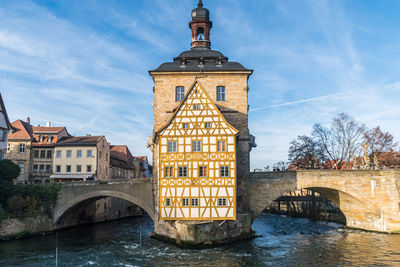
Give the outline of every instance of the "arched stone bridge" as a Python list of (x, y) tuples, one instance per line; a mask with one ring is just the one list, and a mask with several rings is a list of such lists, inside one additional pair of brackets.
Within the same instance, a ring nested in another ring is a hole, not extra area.
[(248, 193), (253, 220), (260, 213), (273, 201), (287, 192), (294, 191), (300, 189), (309, 189), (319, 193), (333, 202), (338, 206), (346, 217), (347, 226), (357, 228), (368, 230), (388, 232), (400, 231), (400, 170), (347, 171), (325, 170), (311, 170), (307, 171), (285, 172), (271, 172), (251, 173), (248, 188)]
[(92, 202), (92, 201), (106, 197), (113, 197), (129, 201), (144, 209), (154, 221), (154, 200), (152, 179), (142, 179), (120, 180), (97, 181), (79, 182), (63, 184), (53, 211), (53, 223), (56, 228), (60, 228), (64, 226), (63, 220), (69, 215), (68, 211), (80, 206), (84, 208), (85, 204)]
[[(271, 172), (251, 173), (247, 183), (249, 207), (253, 220), (270, 204), (285, 193), (301, 189), (308, 189), (318, 192), (336, 204), (346, 216), (347, 226), (362, 229), (387, 232), (400, 231), (400, 170), (352, 171), (314, 170), (310, 171), (284, 172)], [(156, 185), (152, 179), (135, 179), (131, 180), (119, 180), (80, 182), (63, 184), (53, 214), (53, 221), (56, 229), (69, 225), (63, 222), (73, 209), (81, 207), (95, 200), (106, 197), (113, 197), (122, 199), (132, 202), (145, 210), (154, 221), (156, 217), (154, 197), (154, 189)]]

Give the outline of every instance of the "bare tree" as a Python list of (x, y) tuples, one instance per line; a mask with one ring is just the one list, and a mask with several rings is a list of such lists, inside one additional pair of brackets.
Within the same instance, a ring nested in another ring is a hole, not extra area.
[(329, 128), (323, 126), (319, 124), (314, 124), (313, 136), (320, 145), (326, 157), (333, 163), (333, 167), (337, 169), (342, 169), (346, 161), (351, 161), (354, 156), (359, 153), (363, 140), (363, 136), (365, 132), (365, 125), (358, 122), (346, 113), (341, 113), (336, 117), (334, 118)]
[(296, 167), (298, 169), (314, 169), (320, 167), (320, 162), (325, 161), (325, 157), (320, 145), (311, 137), (304, 135), (299, 136), (290, 143), (289, 152), (289, 160), (292, 166)]
[(394, 139), (393, 135), (388, 132), (382, 132), (382, 131), (378, 125), (377, 127), (376, 127), (365, 132), (364, 135), (365, 142), (369, 145), (369, 153), (376, 153), (378, 156), (381, 152), (394, 150), (398, 145), (398, 142), (394, 143)]

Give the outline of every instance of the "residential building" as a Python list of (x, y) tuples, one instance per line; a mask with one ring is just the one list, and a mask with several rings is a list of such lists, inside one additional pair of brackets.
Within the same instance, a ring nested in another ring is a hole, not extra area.
[(74, 136), (64, 137), (55, 144), (53, 159), (53, 174), (50, 178), (55, 182), (80, 181), (90, 179), (106, 180), (110, 178), (110, 172), (109, 168), (110, 160), (110, 145), (104, 136), (89, 136)]
[(11, 124), (10, 124), (6, 109), (2, 98), (1, 93), (0, 94), (0, 160), (1, 160), (5, 159), (7, 146), (8, 133), (11, 129)]
[(54, 146), (61, 138), (69, 136), (66, 127), (51, 127), (49, 121), (46, 127), (32, 127), (33, 137), (31, 153), (31, 169), (30, 171), (33, 183), (48, 182), (50, 177), (53, 173), (53, 160)]
[(142, 178), (151, 178), (152, 176), (152, 166), (149, 164), (147, 156), (139, 156), (135, 158), (134, 162), (135, 168), (136, 168), (138, 173), (137, 176), (137, 177)]
[(111, 179), (127, 179), (136, 178), (138, 173), (135, 168), (134, 162), (135, 158), (132, 155), (129, 149), (126, 145), (112, 145), (110, 148), (110, 171)]
[(69, 135), (65, 127), (51, 127), (49, 122), (46, 127), (38, 126), (31, 126), (29, 116), (26, 121), (18, 120), (12, 123), (12, 131), (8, 136), (7, 154), (6, 157), (19, 165), (21, 172), (20, 176), (17, 178), (17, 182), (24, 183), (42, 182), (48, 179), (52, 173), (52, 165), (53, 159), (52, 157), (54, 144), (60, 139)]

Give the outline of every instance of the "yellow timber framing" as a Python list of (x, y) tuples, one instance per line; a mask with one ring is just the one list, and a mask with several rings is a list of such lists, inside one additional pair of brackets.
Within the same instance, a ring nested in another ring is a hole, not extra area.
[[(159, 155), (159, 215), (161, 220), (236, 220), (236, 138), (238, 131), (228, 123), (200, 83), (196, 79), (168, 122), (156, 132)], [(177, 142), (177, 152), (168, 153), (168, 144), (171, 140)], [(192, 141), (201, 141), (201, 152), (192, 152)], [(220, 170), (221, 166), (227, 166), (229, 171), (229, 177), (221, 177)], [(226, 141), (226, 151), (218, 152), (218, 141)], [(187, 177), (179, 177), (179, 167), (187, 167)], [(208, 170), (204, 177), (199, 176), (199, 166), (205, 166)], [(165, 167), (173, 167), (173, 177), (166, 177)], [(226, 199), (226, 206), (219, 206), (218, 202), (220, 198)], [(189, 199), (189, 206), (182, 206), (183, 198)], [(191, 206), (193, 199), (198, 199), (198, 206)], [(205, 122), (211, 122), (211, 128), (205, 128)], [(188, 129), (183, 129), (183, 123), (190, 125)], [(200, 106), (198, 110), (192, 109), (195, 104)], [(171, 206), (166, 206), (166, 198), (168, 198)]]

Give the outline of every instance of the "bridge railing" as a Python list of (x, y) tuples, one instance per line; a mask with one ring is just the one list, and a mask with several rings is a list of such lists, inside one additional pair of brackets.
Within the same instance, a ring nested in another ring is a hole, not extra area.
[(251, 172), (250, 175), (250, 179), (292, 179), (296, 177), (296, 171), (269, 171), (267, 172)]
[(122, 179), (102, 180), (97, 180), (83, 181), (79, 181), (67, 182), (59, 183), (63, 186), (80, 186), (103, 185), (110, 184), (108, 185), (123, 184), (143, 183), (152, 183), (153, 178), (136, 178), (134, 179)]

